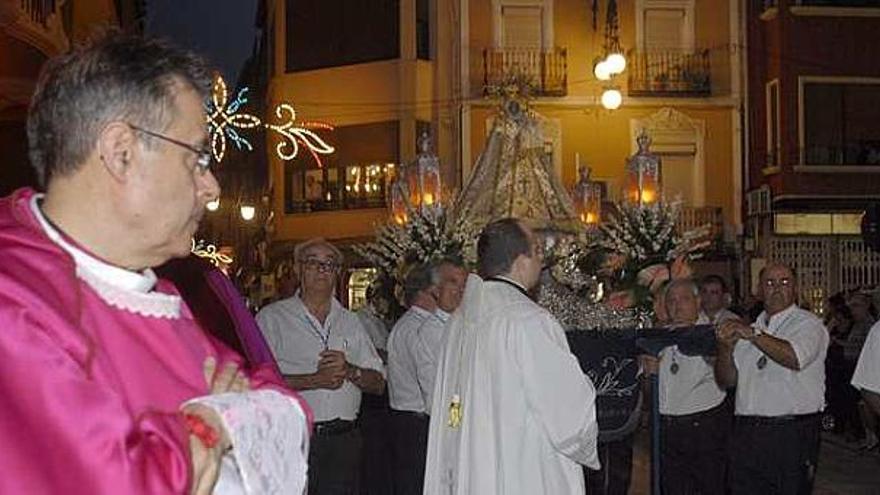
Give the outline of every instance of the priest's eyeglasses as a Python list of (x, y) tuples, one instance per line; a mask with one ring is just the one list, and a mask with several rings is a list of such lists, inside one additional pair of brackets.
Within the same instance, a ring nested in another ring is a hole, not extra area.
[(128, 126), (137, 131), (158, 139), (162, 140), (186, 149), (196, 154), (197, 157), (195, 170), (201, 175), (205, 175), (210, 170), (212, 158), (211, 150), (204, 148), (200, 148), (170, 137), (129, 123)]
[(340, 268), (340, 264), (333, 261), (323, 261), (315, 258), (311, 258), (304, 261), (304, 265), (306, 269), (323, 273), (334, 273)]

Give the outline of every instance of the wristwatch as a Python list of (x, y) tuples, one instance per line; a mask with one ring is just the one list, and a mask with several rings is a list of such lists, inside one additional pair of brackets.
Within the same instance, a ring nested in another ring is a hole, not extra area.
[(753, 334), (749, 340), (753, 340), (762, 335), (765, 333), (761, 328), (757, 326), (753, 326), (752, 328), (753, 330)]
[(349, 380), (353, 382), (355, 382), (359, 381), (362, 375), (362, 369), (356, 366), (352, 365), (351, 366), (351, 370), (349, 374)]

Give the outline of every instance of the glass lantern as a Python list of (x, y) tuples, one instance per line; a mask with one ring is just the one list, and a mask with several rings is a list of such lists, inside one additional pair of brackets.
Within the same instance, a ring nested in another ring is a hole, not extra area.
[(653, 204), (660, 199), (661, 183), (661, 162), (659, 157), (649, 151), (651, 140), (643, 128), (637, 139), (638, 151), (627, 160), (624, 194), (626, 201), (640, 206)]
[(590, 228), (597, 227), (601, 219), (601, 206), (602, 194), (601, 185), (595, 182), (590, 179), (591, 169), (586, 166), (578, 168), (579, 180), (575, 185), (572, 192), (572, 197), (576, 213), (580, 221)]
[(420, 212), (437, 212), (441, 207), (441, 187), (439, 158), (431, 152), (431, 137), (425, 132), (419, 139), (419, 153), (414, 161), (400, 169), (392, 186), (390, 202), (392, 218), (398, 225), (408, 222), (408, 210), (412, 209)]

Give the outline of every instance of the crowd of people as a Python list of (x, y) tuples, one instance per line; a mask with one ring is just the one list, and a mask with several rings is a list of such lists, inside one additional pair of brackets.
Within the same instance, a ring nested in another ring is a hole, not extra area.
[[(320, 238), (298, 244), (293, 254), (297, 293), (263, 308), (254, 319), (223, 275), (187, 255), (205, 205), (220, 193), (207, 150), (204, 107), (210, 81), (204, 61), (163, 42), (115, 33), (47, 63), (36, 90), (27, 120), (31, 159), (41, 178), (43, 193), (25, 188), (0, 201), (0, 393), (7, 401), (0, 418), (1, 493), (384, 494), (585, 494), (584, 469), (600, 470), (596, 388), (571, 351), (562, 326), (533, 299), (544, 266), (542, 237), (521, 220), (501, 219), (488, 224), (479, 235), (475, 274), (453, 257), (411, 266), (404, 279), (405, 314), (390, 326), (368, 310), (353, 313), (335, 298), (345, 260), (338, 247)], [(697, 357), (673, 344), (642, 360), (643, 376), (658, 376), (663, 494), (808, 494), (813, 488), (827, 388), (837, 425), (876, 444), (869, 418), (880, 412), (880, 336), (869, 298), (857, 293), (831, 303), (826, 322), (797, 306), (797, 279), (791, 267), (771, 262), (760, 271), (759, 294), (764, 309), (750, 322), (727, 309), (729, 292), (722, 276), (674, 279), (658, 291), (658, 325), (673, 332), (703, 324), (714, 327), (717, 353)]]

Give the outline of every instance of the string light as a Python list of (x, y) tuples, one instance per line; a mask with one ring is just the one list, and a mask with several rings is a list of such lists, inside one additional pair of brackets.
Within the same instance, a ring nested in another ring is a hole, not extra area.
[(206, 209), (213, 212), (218, 210), (220, 205), (220, 199), (219, 197), (215, 199), (206, 203)]
[(296, 122), (296, 111), (290, 103), (280, 103), (275, 107), (274, 114), (279, 121), (274, 123), (264, 122), (257, 116), (240, 110), (247, 104), (248, 87), (242, 88), (236, 95), (235, 99), (229, 102), (226, 83), (221, 76), (217, 76), (214, 81), (211, 98), (208, 105), (207, 122), (211, 139), (212, 154), (216, 162), (222, 162), (227, 148), (227, 140), (231, 140), (238, 149), (252, 151), (253, 147), (246, 137), (242, 136), (241, 132), (261, 127), (278, 133), (283, 139), (276, 147), (276, 153), (279, 158), (286, 161), (293, 160), (298, 155), (301, 146), (306, 147), (321, 168), (323, 165), (318, 155), (328, 155), (335, 152), (335, 148), (323, 140), (313, 129), (333, 131), (334, 127), (330, 124), (319, 122)]

